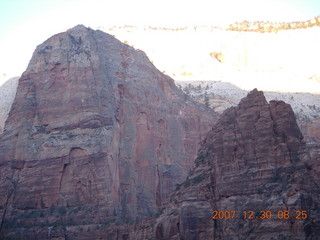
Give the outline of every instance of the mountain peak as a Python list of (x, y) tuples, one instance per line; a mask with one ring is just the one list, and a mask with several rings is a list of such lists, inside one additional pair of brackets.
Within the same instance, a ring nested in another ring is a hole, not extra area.
[[(157, 219), (154, 229), (157, 239), (195, 239), (203, 233), (207, 233), (206, 237), (217, 236), (213, 239), (255, 239), (262, 238), (271, 239), (290, 238), (305, 239), (306, 234), (314, 233), (318, 232), (318, 220), (310, 219), (308, 233), (305, 230), (305, 223), (301, 221), (294, 221), (289, 225), (275, 217), (268, 219), (268, 229), (258, 221), (247, 221), (241, 214), (249, 210), (256, 216), (251, 219), (258, 220), (260, 215), (267, 209), (275, 215), (285, 209), (292, 214), (297, 209), (303, 209), (309, 216), (318, 214), (317, 209), (312, 207), (319, 205), (319, 196), (320, 190), (316, 183), (317, 177), (310, 171), (312, 159), (305, 151), (305, 144), (302, 140), (300, 131), (298, 127), (291, 106), (281, 101), (273, 101), (269, 104), (265, 101), (263, 93), (254, 88), (241, 102), (237, 107), (233, 107), (226, 110), (204, 140), (196, 161), (195, 167), (190, 173), (185, 182), (177, 186), (176, 192), (171, 195), (171, 200), (164, 210), (163, 214)], [(215, 215), (221, 212), (232, 210), (235, 214), (232, 224)], [(211, 216), (214, 221), (207, 221)], [(307, 204), (303, 199), (309, 199)], [(214, 215), (210, 216), (211, 211)]]
[[(0, 214), (7, 223), (19, 219), (20, 226), (26, 226), (30, 220), (25, 213), (32, 211), (43, 216), (29, 229), (22, 230), (25, 237), (35, 229), (44, 233), (39, 239), (46, 239), (48, 226), (56, 225), (49, 234), (59, 234), (59, 227), (64, 229), (69, 225), (94, 224), (100, 228), (101, 223), (138, 219), (155, 214), (163, 202), (167, 200), (176, 183), (180, 182), (185, 178), (193, 163), (193, 158), (199, 147), (198, 142), (210, 128), (212, 122), (216, 119), (214, 113), (192, 101), (185, 101), (185, 96), (174, 84), (173, 80), (160, 72), (149, 60), (143, 52), (136, 50), (105, 33), (88, 29), (81, 24), (68, 31), (55, 35), (37, 47), (27, 69), (20, 78), (16, 96), (7, 120), (4, 133), (0, 137)], [(56, 209), (62, 209), (69, 218), (62, 222)], [(10, 187), (17, 187), (12, 198), (7, 194)], [(77, 240), (83, 233), (77, 229), (72, 235)], [(21, 231), (4, 226), (4, 230), (12, 230), (14, 234)], [(16, 215), (12, 215), (10, 209), (19, 209)], [(50, 225), (46, 226), (47, 218), (53, 218)], [(23, 239), (35, 239), (31, 236)], [(0, 238), (2, 238), (0, 225)], [(101, 238), (95, 235), (95, 239)]]
[(85, 30), (89, 30), (90, 28), (83, 25), (83, 24), (79, 24), (67, 30), (68, 31), (72, 31)]
[(260, 106), (267, 105), (268, 103), (264, 95), (263, 91), (259, 91), (255, 88), (250, 92), (248, 94), (245, 98), (241, 99), (240, 103), (239, 104), (239, 108), (244, 109), (250, 108), (254, 106)]

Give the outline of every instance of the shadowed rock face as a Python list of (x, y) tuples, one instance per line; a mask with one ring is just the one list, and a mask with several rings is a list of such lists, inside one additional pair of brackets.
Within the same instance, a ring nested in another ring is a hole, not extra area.
[(198, 149), (198, 144), (216, 118), (213, 113), (206, 108), (191, 101), (186, 100), (186, 96), (174, 85), (173, 80), (158, 71), (143, 52), (135, 50), (105, 33), (78, 26), (63, 33), (55, 35), (37, 47), (27, 69), (20, 79), (15, 99), (0, 140), (0, 213), (3, 220), (1, 226), (3, 232), (13, 231), (17, 234), (25, 234), (21, 228), (41, 227), (35, 228), (40, 236), (47, 233), (48, 227), (55, 225), (62, 227), (89, 224), (106, 224), (113, 219), (120, 221), (131, 221), (153, 215), (173, 190), (175, 185), (183, 181), (192, 165)]
[[(187, 179), (171, 197), (171, 201), (166, 207), (163, 214), (158, 218), (154, 231), (155, 239), (316, 239), (320, 239), (319, 184), (319, 149), (311, 151), (311, 155), (307, 153), (303, 138), (290, 105), (280, 101), (272, 101), (268, 105), (262, 92), (253, 89), (237, 106), (226, 110), (204, 140), (196, 161), (196, 165)], [(235, 219), (211, 219), (215, 210), (220, 211), (236, 211)], [(271, 211), (273, 217), (269, 219), (260, 219), (260, 211)], [(278, 219), (278, 211), (289, 211), (291, 217), (287, 219)], [(308, 218), (303, 220), (297, 211), (307, 211)], [(243, 211), (254, 211), (253, 219), (249, 219), (248, 215), (244, 216)]]

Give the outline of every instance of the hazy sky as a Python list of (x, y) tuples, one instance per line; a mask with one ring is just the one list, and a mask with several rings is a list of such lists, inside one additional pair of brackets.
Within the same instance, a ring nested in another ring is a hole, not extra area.
[(92, 0), (0, 0), (0, 81), (16, 75), (20, 75), (25, 69), (36, 46), (54, 34), (65, 30), (79, 24), (83, 24), (92, 28), (100, 26), (125, 25), (166, 26), (202, 25), (222, 25), (244, 20), (259, 20), (282, 21), (305, 20), (320, 15), (320, 0), (314, 0), (200, 0), (164, 0), (160, 1), (148, 0), (117, 0), (110, 1)]

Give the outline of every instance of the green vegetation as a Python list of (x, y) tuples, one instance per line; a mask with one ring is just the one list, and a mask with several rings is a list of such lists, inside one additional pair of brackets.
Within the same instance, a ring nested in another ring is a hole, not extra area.
[(163, 212), (164, 208), (159, 208), (158, 210), (154, 215), (155, 218), (158, 218), (161, 214), (162, 216)]
[(235, 123), (236, 121), (236, 116), (233, 114), (229, 114), (225, 117), (227, 118), (227, 123)]
[(263, 192), (263, 188), (258, 188), (257, 191), (258, 194), (262, 194)]
[(205, 91), (204, 98), (204, 102), (205, 106), (209, 108), (210, 107), (209, 98), (207, 92), (208, 91)]
[(183, 182), (183, 186), (186, 188), (190, 186), (191, 184), (191, 180), (190, 182), (189, 175), (186, 180)]
[(58, 212), (60, 216), (62, 216), (66, 215), (67, 212), (66, 207), (62, 206), (61, 205), (58, 209)]
[(201, 174), (197, 176), (192, 179), (192, 183), (197, 184), (201, 182), (206, 179), (207, 175), (205, 174)]
[(280, 174), (281, 170), (282, 169), (279, 168), (275, 169), (272, 177), (272, 179), (271, 181), (273, 182), (277, 182), (281, 181), (281, 175)]
[(299, 156), (296, 154), (293, 156), (292, 155), (292, 160), (290, 161), (294, 164), (297, 164), (300, 160)]
[(201, 182), (207, 178), (209, 176), (206, 174), (201, 174), (195, 177), (190, 179), (189, 177), (189, 175), (186, 179), (182, 184), (177, 184), (176, 186), (176, 190), (179, 190), (181, 187), (182, 185), (185, 189), (186, 188), (192, 185), (197, 184)]
[(202, 150), (200, 151), (199, 151), (198, 155), (195, 161), (195, 166), (198, 167), (201, 165), (208, 163), (209, 163), (209, 152), (206, 150)]

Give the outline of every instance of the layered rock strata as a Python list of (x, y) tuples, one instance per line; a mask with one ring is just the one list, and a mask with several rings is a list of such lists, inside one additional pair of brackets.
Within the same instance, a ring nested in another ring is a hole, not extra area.
[(42, 236), (68, 235), (68, 228), (80, 232), (80, 226), (104, 227), (112, 222), (135, 222), (147, 216), (153, 216), (172, 191), (176, 185), (184, 180), (193, 164), (198, 148), (198, 144), (216, 119), (214, 113), (207, 108), (192, 101), (180, 90), (176, 87), (172, 79), (158, 71), (149, 60), (145, 53), (122, 43), (106, 33), (89, 29), (81, 25), (62, 33), (55, 35), (37, 47), (27, 68), (19, 80), (17, 93), (0, 140), (0, 212), (1, 220), (0, 231), (2, 235), (34, 239), (33, 233)]

